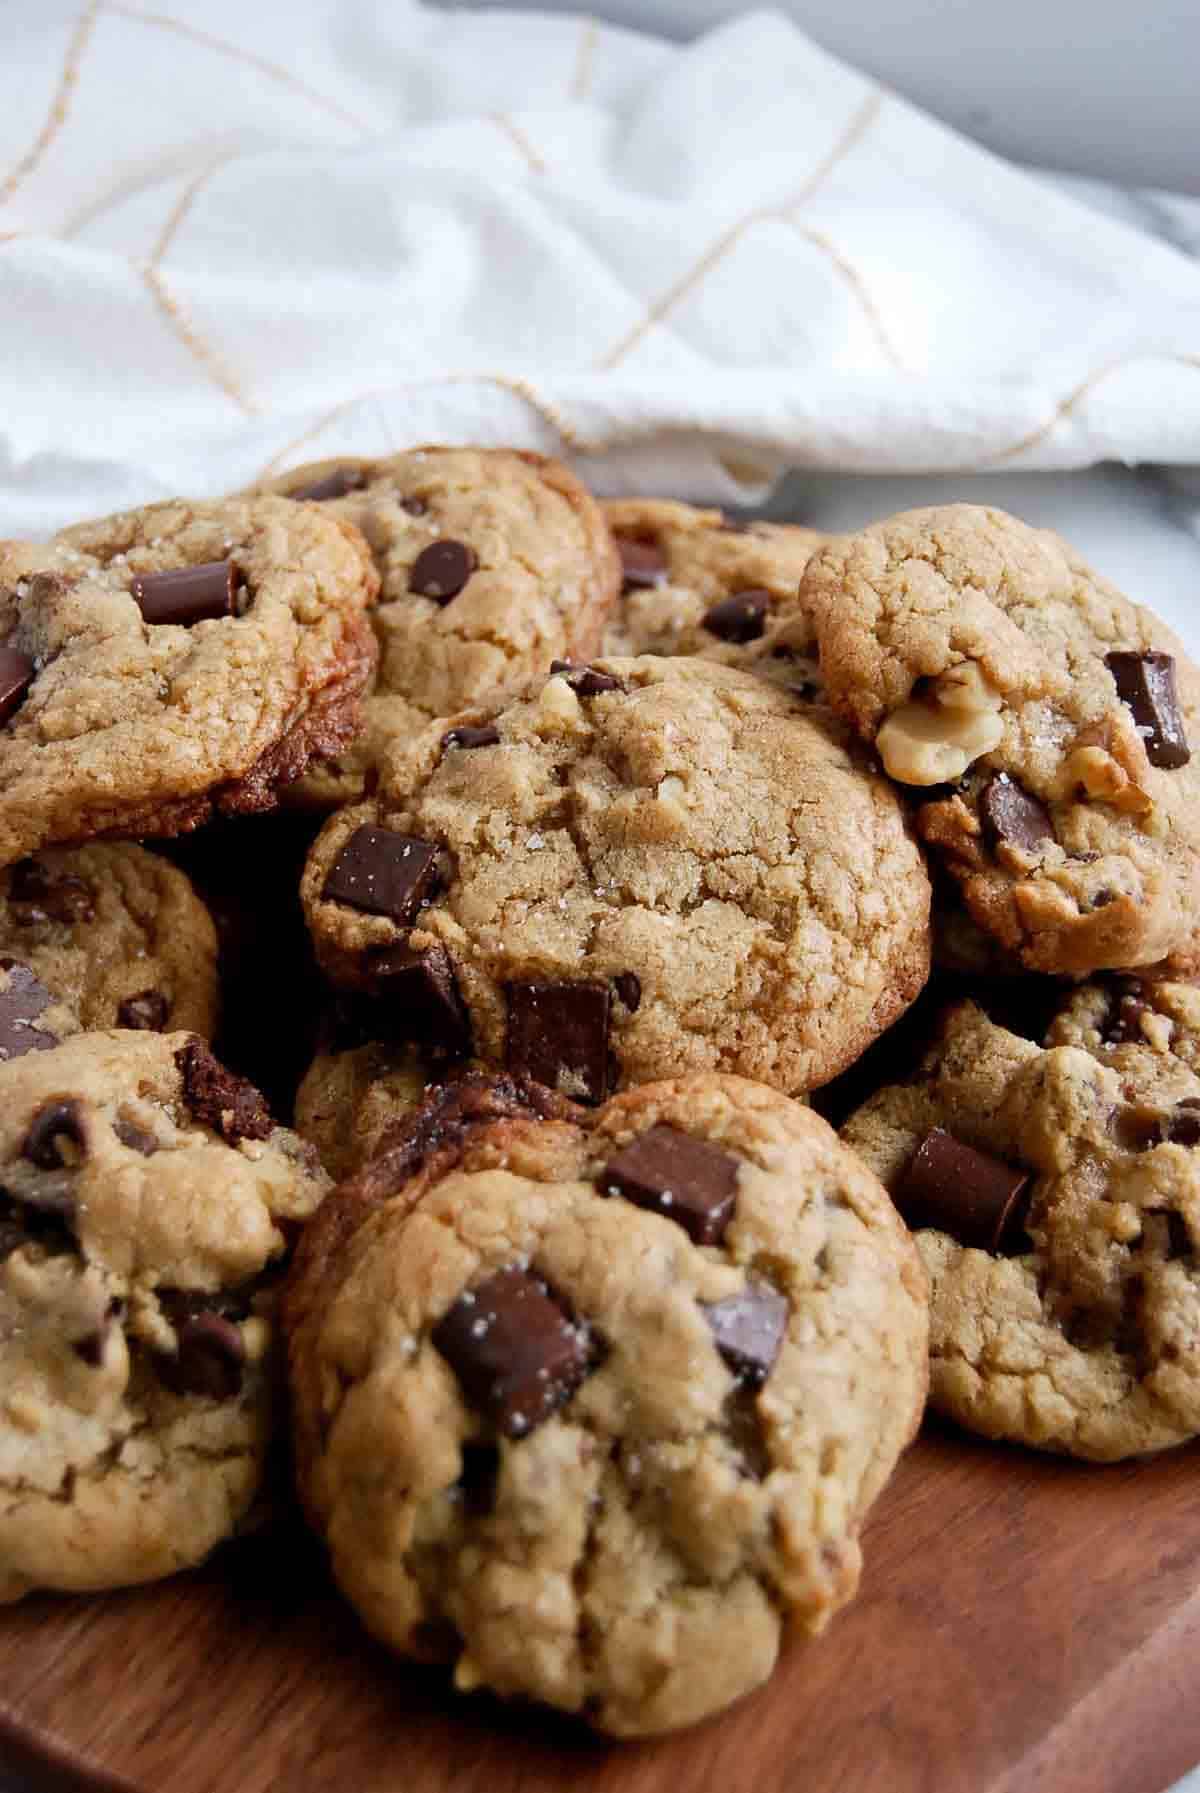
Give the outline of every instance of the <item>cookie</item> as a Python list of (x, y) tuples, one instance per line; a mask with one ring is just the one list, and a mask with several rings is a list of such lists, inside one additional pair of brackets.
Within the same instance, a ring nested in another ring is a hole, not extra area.
[(276, 498), (206, 503), (174, 501), (77, 526), (45, 545), (0, 543), (0, 866), (52, 844), (109, 835), (170, 835), (196, 827), (215, 811), (256, 812), (273, 806), (279, 787), (299, 776), (312, 756), (334, 751), (354, 734), (361, 720), (361, 693), (377, 651), (365, 612), (377, 579), (361, 538), (343, 521)]
[(558, 658), (590, 655), (597, 647), (618, 591), (620, 565), (600, 509), (579, 481), (561, 464), (534, 454), (504, 449), (430, 447), (383, 459), (326, 461), (297, 468), (273, 483), (273, 489), (320, 504), (321, 511), (355, 523), (369, 541), (382, 583), (380, 602), (372, 614), (380, 646), (377, 681), (367, 703), (365, 730), (349, 752), (316, 766), (295, 794), (323, 808), (361, 797), (366, 773), (433, 718), (448, 716), (483, 699), (514, 696)]
[(300, 1083), (295, 1102), (295, 1129), (316, 1148), (326, 1169), (338, 1181), (348, 1176), (371, 1157), (388, 1129), (420, 1106), (431, 1079), (431, 1069), (419, 1047), (376, 1039), (363, 1041), (355, 1034), (348, 1040), (333, 1035), (323, 1042)]
[(1089, 981), (1071, 992), (1046, 1031), (1047, 1046), (1077, 1046), (1123, 1070), (1147, 1053), (1163, 1061), (1174, 1060), (1200, 1075), (1200, 988), (1193, 984), (1116, 975)]
[(1065, 541), (992, 509), (959, 505), (909, 512), (829, 543), (812, 558), (800, 599), (817, 632), (829, 701), (875, 744), (887, 772), (911, 792), (919, 832), (960, 886), (970, 917), (1001, 947), (1034, 971), (1075, 975), (1169, 961), (1178, 972), (1194, 961), (1200, 908), (1200, 761), (1192, 761), (1188, 738), (1200, 734), (1200, 677), (1167, 627), (1091, 570)]
[(0, 1360), (4, 1392), (0, 1408), (0, 1599), (13, 1600), (34, 1588), (87, 1591), (152, 1580), (197, 1563), (240, 1524), (259, 1488), (272, 1421), (274, 1292), (289, 1233), (313, 1212), (329, 1185), (310, 1148), (273, 1123), (258, 1092), (227, 1073), (195, 1034), (112, 1031), (76, 1035), (53, 1049), (0, 1064)]
[(1072, 1045), (1043, 1048), (995, 1025), (970, 1003), (956, 1007), (913, 1081), (880, 1091), (846, 1123), (841, 1137), (884, 1182), (912, 1228), (931, 1280), (931, 1404), (981, 1434), (1093, 1460), (1114, 1460), (1163, 1449), (1200, 1434), (1200, 1077), (1178, 1057), (1122, 1046), (1097, 1056)]
[[(603, 505), (622, 559), (624, 588), (602, 644), (605, 655), (697, 655), (740, 666), (760, 664), (781, 682), (812, 686), (816, 680), (815, 649), (797, 614), (799, 584), (810, 557), (825, 537), (799, 525), (728, 521), (721, 512), (664, 500), (622, 499)], [(786, 648), (781, 637), (778, 657), (764, 656), (767, 640), (786, 622), (793, 623)]]
[(564, 669), (506, 711), (427, 732), (407, 757), (397, 755), (372, 802), (342, 811), (321, 830), (301, 891), (319, 956), (336, 982), (374, 990), (433, 1040), (456, 1034), (484, 1062), (526, 1072), (568, 1095), (598, 1102), (615, 1088), (695, 1069), (750, 1075), (794, 1095), (830, 1079), (909, 1004), (928, 975), (929, 884), (892, 789), (857, 762), (837, 726), (746, 672), (693, 658), (642, 657)]
[(374, 1634), (405, 1655), (453, 1663), (456, 1686), (545, 1701), (620, 1737), (666, 1732), (717, 1712), (768, 1677), (787, 1629), (816, 1634), (858, 1586), (861, 1524), (918, 1422), (925, 1390), (926, 1292), (914, 1251), (880, 1187), (818, 1118), (775, 1092), (738, 1079), (704, 1075), (635, 1089), (589, 1116), (513, 1080), (467, 1079), (440, 1092), (403, 1138), (337, 1192), (303, 1243), (285, 1297), (300, 1488), (340, 1585)]
[(184, 875), (164, 859), (135, 845), (99, 843), (73, 849), (49, 849), (0, 871), (0, 953), (23, 961), (54, 996), (72, 1010), (84, 1030), (121, 1028), (213, 1034), (218, 1008), (217, 947), (213, 922)]

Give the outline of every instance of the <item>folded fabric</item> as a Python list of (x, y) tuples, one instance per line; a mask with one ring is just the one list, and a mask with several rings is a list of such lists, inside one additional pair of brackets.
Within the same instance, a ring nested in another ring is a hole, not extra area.
[(1200, 263), (982, 151), (825, 54), (777, 14), (750, 13), (682, 48), (578, 18), (440, 11), (408, 0), (190, 1), (8, 0), (0, 73), (0, 290), (7, 378), (0, 418), (0, 532), (45, 530), (78, 515), (181, 491), (216, 493), (299, 459), (340, 452), (383, 453), (424, 439), (510, 441), (565, 455), (603, 489), (670, 489), (725, 500), (756, 499), (787, 464), (873, 471), (1075, 467), (1105, 458), (1200, 462)]

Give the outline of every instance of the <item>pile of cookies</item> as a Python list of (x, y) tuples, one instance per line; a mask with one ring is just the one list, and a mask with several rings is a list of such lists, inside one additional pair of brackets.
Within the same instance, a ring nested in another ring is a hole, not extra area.
[(563, 466), (517, 451), (430, 447), (379, 461), (322, 462), (225, 501), (175, 501), (67, 529), (48, 544), (0, 543), (0, 1595), (112, 1588), (185, 1569), (289, 1499), (271, 1473), (278, 1446), (338, 1583), (372, 1631), (406, 1657), (453, 1664), (455, 1685), (550, 1702), (619, 1737), (662, 1732), (712, 1714), (768, 1677), (786, 1633), (816, 1633), (858, 1586), (862, 1521), (931, 1402), (973, 1432), (1101, 1460), (1160, 1449), (1200, 1432), (1200, 911), (1200, 788), (1188, 745), (1200, 722), (1200, 678), (1168, 631), (1048, 533), (971, 505), (910, 512), (843, 539), (643, 499), (599, 504)]

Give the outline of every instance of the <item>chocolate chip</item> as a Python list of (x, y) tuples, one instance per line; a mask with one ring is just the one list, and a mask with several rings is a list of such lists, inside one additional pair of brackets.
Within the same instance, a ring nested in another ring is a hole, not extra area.
[(469, 1052), (471, 1039), (469, 1018), (458, 988), (453, 962), (445, 948), (439, 944), (417, 951), (402, 943), (375, 956), (369, 963), (370, 976), (386, 1009), (389, 1031), (394, 1029), (399, 1036), (459, 1056)]
[(1147, 1103), (1121, 1104), (1112, 1110), (1108, 1122), (1109, 1132), (1119, 1146), (1126, 1150), (1140, 1152), (1162, 1143), (1165, 1138), (1165, 1116), (1163, 1111)]
[(641, 982), (637, 974), (630, 972), (623, 972), (614, 977), (613, 984), (617, 997), (631, 1013), (636, 1012), (640, 1006), (642, 991)]
[(131, 584), (131, 593), (147, 624), (170, 624), (190, 626), (204, 620), (233, 616), (236, 610), (238, 575), (233, 561), (224, 560), (161, 572), (135, 575)]
[(443, 752), (452, 749), (468, 750), (488, 746), (499, 743), (500, 737), (499, 731), (494, 725), (472, 726), (464, 725), (450, 730), (443, 736), (441, 746)]
[(134, 1122), (124, 1118), (119, 1118), (113, 1122), (113, 1131), (118, 1140), (128, 1148), (148, 1157), (160, 1149), (158, 1141), (147, 1131)]
[(441, 539), (430, 544), (417, 556), (409, 574), (409, 590), (444, 605), (459, 595), (477, 567), (477, 557), (469, 546), (457, 540)]
[(1006, 773), (998, 773), (984, 786), (979, 799), (980, 812), (986, 835), (993, 846), (999, 842), (1030, 852), (1046, 840), (1054, 840), (1053, 826), (1048, 810), (1038, 799), (1026, 791)]
[(308, 485), (291, 491), (288, 495), (294, 502), (321, 502), (339, 499), (361, 489), (366, 483), (366, 476), (361, 468), (347, 466), (337, 468)]
[(411, 925), (422, 902), (430, 898), (437, 883), (438, 848), (425, 840), (366, 824), (356, 830), (339, 853), (327, 877), (322, 892), (322, 900), (338, 902), (367, 913), (385, 915), (401, 926)]
[(1178, 705), (1175, 660), (1169, 653), (1148, 652), (1111, 652), (1106, 657), (1106, 663), (1114, 678), (1119, 698), (1131, 712), (1152, 766), (1176, 770), (1190, 760), (1190, 751)]
[(33, 659), (5, 644), (0, 646), (0, 725), (7, 723), (18, 709), (33, 682), (36, 670)]
[(87, 1153), (87, 1136), (83, 1104), (75, 1097), (54, 1098), (40, 1106), (32, 1118), (21, 1147), (21, 1155), (40, 1168), (50, 1170), (72, 1167)]
[(742, 1293), (713, 1304), (701, 1304), (719, 1352), (735, 1375), (749, 1386), (758, 1387), (764, 1383), (776, 1360), (786, 1329), (789, 1307), (786, 1297), (763, 1281), (749, 1281)]
[(156, 1367), (160, 1378), (171, 1391), (180, 1395), (195, 1395), (216, 1401), (233, 1399), (241, 1390), (245, 1360), (245, 1348), (239, 1328), (230, 1320), (212, 1311), (196, 1314), (177, 1327), (177, 1353), (173, 1356), (165, 1352), (156, 1356)]
[(551, 664), (551, 676), (564, 676), (566, 682), (579, 698), (590, 698), (610, 691), (626, 689), (620, 680), (613, 675), (597, 667), (565, 660), (554, 660)]
[(421, 517), (428, 513), (429, 505), (426, 500), (418, 496), (406, 496), (399, 500), (400, 506), (405, 512), (414, 517)]
[(609, 1081), (608, 1044), (611, 992), (607, 984), (591, 982), (514, 982), (506, 985), (507, 1009), (506, 1067), (526, 1075), (576, 1100), (598, 1103), (606, 1098)]
[(626, 591), (657, 588), (667, 581), (668, 570), (666, 559), (660, 547), (655, 543), (617, 534), (615, 539), (622, 565), (624, 587)]
[(181, 1074), (183, 1101), (193, 1116), (231, 1144), (247, 1139), (264, 1139), (272, 1132), (274, 1124), (263, 1096), (251, 1083), (222, 1066), (205, 1042), (194, 1036), (175, 1055), (175, 1063)]
[(702, 625), (707, 631), (728, 642), (742, 644), (758, 639), (765, 633), (766, 621), (771, 599), (769, 591), (759, 588), (750, 588), (734, 594), (710, 607), (702, 618)]
[(1167, 1142), (1187, 1147), (1193, 1147), (1200, 1143), (1200, 1112), (1193, 1104), (1187, 1102), (1178, 1104), (1167, 1118), (1165, 1125), (1165, 1137)]
[(589, 1370), (589, 1353), (586, 1329), (574, 1323), (542, 1279), (515, 1265), (497, 1272), (461, 1296), (432, 1330), (432, 1343), (451, 1366), (468, 1401), (510, 1439), (525, 1436), (569, 1400)]
[(676, 1221), (698, 1245), (719, 1244), (733, 1215), (737, 1192), (738, 1162), (720, 1148), (661, 1123), (639, 1137), (612, 1158), (596, 1178), (602, 1194), (619, 1195), (637, 1205)]
[(103, 1360), (104, 1347), (107, 1337), (107, 1328), (96, 1330), (73, 1342), (71, 1347), (88, 1367), (99, 1368)]
[(58, 1043), (52, 1035), (37, 1028), (32, 1024), (52, 1004), (53, 996), (27, 965), (8, 957), (0, 958), (0, 1062), (17, 1058), (31, 1051), (51, 1049)]
[(41, 925), (51, 921), (71, 925), (90, 920), (94, 914), (94, 893), (91, 886), (79, 876), (63, 871), (51, 871), (33, 857), (15, 863), (9, 874), (8, 899), (15, 919), (20, 926)]
[(926, 1227), (945, 1232), (962, 1244), (995, 1253), (1022, 1248), (1025, 1200), (1031, 1180), (1030, 1173), (964, 1144), (942, 1129), (933, 1129), (921, 1142), (893, 1192), (894, 1202), (906, 1224), (915, 1231)]
[(162, 1031), (165, 1027), (169, 1012), (169, 1001), (160, 991), (147, 989), (122, 1001), (117, 1012), (117, 1023), (120, 1028), (149, 1031)]
[(1103, 1037), (1104, 1044), (1144, 1043), (1145, 1037), (1141, 1025), (1142, 1017), (1151, 1012), (1150, 1006), (1144, 999), (1132, 994), (1114, 994), (1104, 1026)]

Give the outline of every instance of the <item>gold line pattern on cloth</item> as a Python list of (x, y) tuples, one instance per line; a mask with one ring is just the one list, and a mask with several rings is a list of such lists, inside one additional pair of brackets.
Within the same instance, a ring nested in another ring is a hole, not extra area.
[(796, 194), (783, 205), (757, 208), (726, 229), (688, 270), (650, 306), (644, 316), (597, 364), (597, 371), (609, 371), (618, 365), (654, 326), (663, 321), (720, 263), (748, 230), (758, 223), (784, 219), (808, 202), (838, 164), (858, 142), (875, 121), (883, 103), (882, 94), (874, 91), (858, 110), (839, 139)]
[(508, 115), (496, 112), (487, 115), (491, 120), (506, 136), (524, 158), (532, 172), (539, 175), (546, 174), (546, 164), (525, 134)]
[(892, 342), (886, 328), (881, 311), (874, 301), (860, 272), (824, 233), (801, 225), (794, 217), (786, 216), (783, 220), (827, 257), (853, 291), (882, 352), (891, 365), (898, 371), (905, 371), (903, 359)]
[(600, 35), (596, 20), (589, 16), (581, 21), (581, 32), (574, 73), (570, 88), (570, 99), (581, 101), (589, 98), (594, 68), (595, 55)]
[(213, 381), (246, 416), (258, 415), (258, 409), (242, 389), (239, 382), (222, 359), (191, 322), (183, 306), (170, 291), (161, 270), (149, 262), (140, 266), (141, 277), (159, 313), (177, 338)]
[(149, 265), (155, 269), (160, 264), (201, 189), (218, 169), (233, 158), (223, 155), (214, 159), (184, 186), (169, 213), (152, 251)]
[(80, 65), (99, 13), (101, 0), (89, 0), (77, 21), (67, 48), (59, 79), (47, 117), (32, 147), (0, 184), (0, 205), (7, 203), (27, 178), (35, 171), (65, 123), (77, 83)]
[(1181, 353), (1158, 356), (1151, 352), (1121, 358), (1093, 372), (1082, 381), (1058, 403), (1048, 419), (1015, 443), (988, 456), (964, 470), (973, 472), (987, 469), (1014, 458), (1045, 439), (1061, 421), (1071, 413), (1080, 402), (1110, 375), (1141, 360), (1164, 359), (1178, 365), (1200, 369), (1200, 356)]
[(176, 19), (137, 8), (120, 0), (101, 0), (105, 10), (153, 27), (173, 32), (217, 53), (227, 56), (254, 68), (268, 78), (293, 90), (314, 105), (366, 137), (379, 135), (376, 130), (348, 111), (336, 101), (316, 91), (286, 68), (236, 44)]
[(368, 391), (341, 402), (277, 451), (265, 464), (256, 477), (255, 484), (272, 478), (283, 469), (285, 462), (289, 461), (295, 451), (316, 438), (339, 417), (357, 405), (374, 396), (374, 392)]

